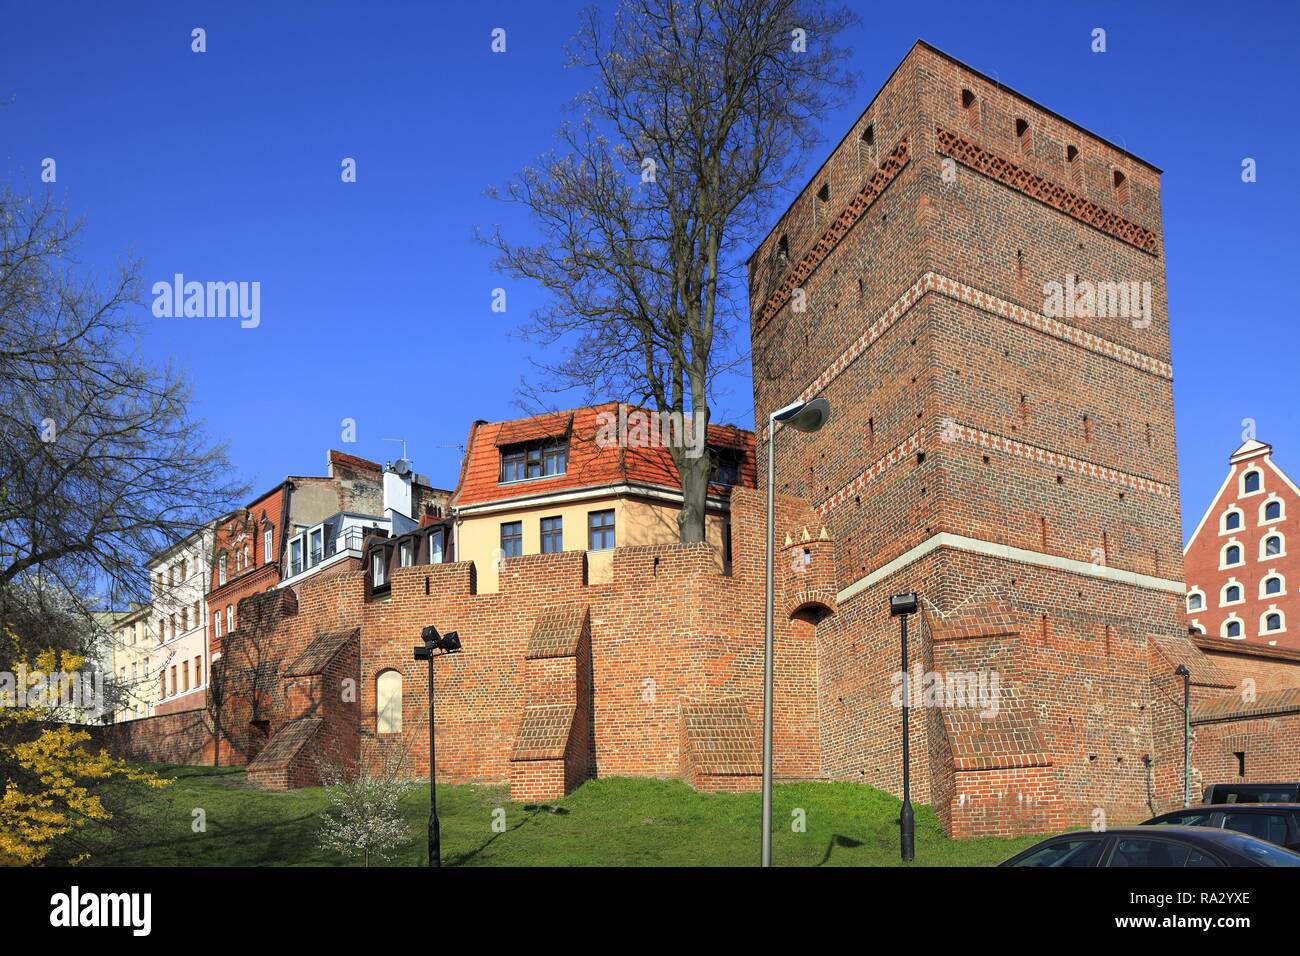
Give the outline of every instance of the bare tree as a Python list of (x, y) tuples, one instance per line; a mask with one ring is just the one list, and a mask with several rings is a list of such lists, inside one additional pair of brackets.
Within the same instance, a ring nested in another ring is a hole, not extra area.
[(131, 309), (139, 302), (138, 265), (129, 262), (104, 288), (74, 273), (78, 224), (70, 223), (50, 199), (37, 200), (0, 190), (0, 623), (36, 621), (42, 615), (22, 597), (53, 589), (120, 608), (131, 600), (147, 601), (146, 561), (155, 551), (184, 539), (215, 514), (229, 510), (245, 491), (232, 482), (224, 447), (209, 443), (200, 424), (189, 415), (189, 388), (173, 369), (156, 367), (137, 357)]
[[(576, 101), (580, 117), (560, 130), (561, 148), (529, 166), (496, 197), (524, 206), (539, 231), (536, 244), (506, 242), (499, 228), (486, 241), (498, 251), (498, 268), (542, 284), (549, 299), (524, 331), (537, 342), (562, 354), (558, 361), (539, 361), (544, 392), (583, 388), (590, 400), (617, 395), (663, 414), (692, 417), (697, 427), (707, 427), (713, 381), (724, 367), (745, 296), (742, 261), (758, 237), (764, 215), (779, 200), (817, 136), (819, 121), (854, 81), (840, 66), (848, 52), (834, 44), (855, 16), (817, 0), (623, 0), (608, 25), (596, 9), (587, 11), (571, 49), (572, 63), (595, 73), (595, 84)], [(683, 486), (684, 504), (678, 519), (681, 542), (703, 541), (710, 460), (678, 440), (669, 443)]]

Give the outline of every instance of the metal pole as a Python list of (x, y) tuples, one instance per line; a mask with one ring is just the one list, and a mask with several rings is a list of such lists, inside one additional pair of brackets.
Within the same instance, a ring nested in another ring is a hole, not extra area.
[(436, 777), (434, 683), (434, 659), (431, 653), (428, 663), (429, 729), (430, 791), (430, 814), (428, 828), (428, 854), (430, 867), (440, 867), (440, 827), (436, 807)]
[(1184, 808), (1190, 807), (1190, 671), (1183, 674), (1184, 690), (1184, 714), (1185, 718), (1184, 749)]
[(762, 765), (762, 810), (761, 867), (771, 867), (772, 761), (773, 714), (773, 631), (774, 609), (774, 454), (775, 418), (769, 415), (767, 459), (767, 512), (765, 566), (765, 636)]
[(914, 816), (910, 798), (909, 704), (909, 699), (912, 691), (908, 669), (907, 636), (907, 614), (902, 614), (901, 619), (901, 659), (904, 689), (902, 715), (903, 792), (903, 800), (900, 816), (900, 843), (901, 857), (904, 862), (911, 862), (914, 857)]

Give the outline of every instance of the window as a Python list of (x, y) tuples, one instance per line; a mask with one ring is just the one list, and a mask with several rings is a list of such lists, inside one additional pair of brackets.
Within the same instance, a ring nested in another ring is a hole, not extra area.
[(1230, 584), (1224, 588), (1221, 604), (1227, 604), (1242, 602), (1242, 590), (1240, 586), (1235, 584)]
[(1262, 596), (1282, 594), (1283, 589), (1283, 580), (1280, 576), (1272, 575), (1262, 581), (1261, 592)]
[(300, 574), (304, 568), (303, 553), (304, 555), (304, 541), (302, 537), (296, 537), (290, 541), (289, 552), (289, 573), (290, 577)]
[(413, 562), (413, 550), (414, 552), (413, 542), (409, 541), (405, 541), (400, 545), (399, 552), (399, 566), (404, 568), (412, 566)]
[(170, 694), (174, 696), (177, 692), (177, 667), (173, 664), (170, 669)]
[(875, 147), (874, 124), (868, 124), (864, 129), (859, 140), (859, 162), (860, 170), (867, 170), (874, 171), (877, 165)]
[(1242, 480), (1242, 494), (1249, 494), (1255, 493), (1261, 491), (1261, 473), (1255, 469), (1244, 473)]
[(606, 550), (615, 548), (615, 511), (611, 509), (589, 513), (589, 550)]
[(788, 265), (790, 259), (788, 235), (782, 234), (779, 239), (777, 249), (777, 256), (778, 264), (783, 266)]
[(263, 530), (263, 562), (268, 563), (272, 561), (273, 545), (273, 529), (268, 527)]
[(214, 617), (214, 636), (219, 639), (222, 635), (222, 618), (219, 612)]
[(1119, 840), (1107, 865), (1111, 867), (1180, 867), (1184, 865), (1190, 849), (1187, 845), (1164, 840), (1129, 837)]
[(1095, 865), (1103, 842), (1101, 836), (1083, 836), (1076, 838), (1056, 840), (1031, 852), (1011, 865), (1017, 867), (1036, 867), (1067, 868), (1090, 867)]
[(234, 629), (234, 625), (233, 606), (228, 604), (226, 608), (226, 628), (228, 633), (233, 633)]
[(182, 558), (180, 562), (180, 578), (182, 581), (186, 580), (187, 574), (187, 564), (186, 559)]
[(202, 686), (202, 670), (201, 657), (196, 656), (193, 663), (194, 683), (196, 687)]
[(731, 449), (710, 449), (712, 460), (710, 482), (730, 486), (740, 484), (741, 461), (739, 453)]
[(1262, 541), (1261, 557), (1268, 557), (1281, 556), (1284, 552), (1283, 537), (1279, 534), (1271, 534)]
[(1275, 611), (1264, 614), (1262, 630), (1266, 632), (1280, 631), (1283, 627), (1281, 614)]
[(502, 523), (500, 527), (500, 547), (502, 557), (516, 557), (522, 555), (523, 551), (522, 542), (522, 521)]
[(541, 533), (541, 553), (557, 553), (563, 551), (562, 517), (557, 516), (541, 519), (540, 525)]
[(1015, 135), (1021, 153), (1026, 154), (1032, 151), (1032, 134), (1028, 122), (1022, 118), (1017, 118), (1015, 122)]
[(319, 563), (323, 558), (323, 528), (317, 528), (308, 533), (308, 567), (312, 567)]
[(1203, 594), (1196, 592), (1190, 592), (1187, 597), (1187, 606), (1189, 611), (1201, 610), (1204, 606), (1204, 599)]
[(830, 200), (830, 192), (829, 183), (825, 182), (818, 190), (814, 199), (813, 212), (813, 220), (815, 228), (825, 222), (828, 216)]
[(442, 563), (443, 559), (443, 534), (442, 529), (435, 529), (428, 534), (429, 564), (435, 564)]
[(190, 686), (189, 681), (189, 664), (187, 660), (181, 664), (182, 691), (188, 691)]
[(1224, 548), (1222, 566), (1224, 567), (1237, 565), (1242, 563), (1242, 554), (1240, 546), (1235, 544), (1229, 544)]
[(1240, 638), (1242, 634), (1240, 621), (1236, 619), (1230, 619), (1224, 623), (1224, 636), (1230, 638)]
[(386, 568), (385, 557), (382, 548), (373, 552), (371, 561), (372, 579), (372, 588), (378, 588), (386, 585)]
[(978, 115), (977, 100), (975, 94), (969, 89), (963, 89), (961, 92), (961, 104), (963, 115), (965, 116), (967, 126), (972, 128), (978, 125)]
[(182, 632), (189, 630), (188, 617), (188, 608), (182, 608), (180, 615), (180, 627)]
[(1245, 833), (1271, 843), (1285, 845), (1288, 841), (1287, 815), (1279, 813), (1245, 812), (1234, 811), (1225, 813), (1222, 825), (1224, 829)]
[(1278, 499), (1271, 499), (1264, 504), (1262, 511), (1262, 520), (1266, 522), (1278, 520), (1282, 517), (1282, 502)]
[(168, 568), (168, 583), (169, 587), (174, 586), (175, 582), (176, 565), (173, 565)]
[(1113, 170), (1113, 182), (1116, 201), (1122, 204), (1127, 203), (1129, 196), (1129, 190), (1126, 176), (1119, 169)]
[(172, 613), (169, 617), (169, 635), (170, 639), (174, 639), (177, 634), (177, 627), (176, 614)]
[(252, 546), (250, 542), (244, 544), (243, 553), (243, 567), (247, 568), (252, 566)]
[(501, 473), (500, 482), (503, 483), (565, 474), (567, 470), (567, 444), (549, 442), (549, 443), (518, 447), (501, 451)]
[(394, 670), (387, 670), (378, 676), (376, 684), (377, 718), (377, 734), (394, 734), (402, 732), (402, 674)]
[(219, 557), (218, 566), (218, 585), (223, 587), (227, 582), (227, 557), (224, 553)]
[(1242, 516), (1239, 510), (1234, 509), (1229, 511), (1224, 515), (1223, 520), (1222, 527), (1224, 531), (1229, 531), (1239, 529), (1242, 523)]

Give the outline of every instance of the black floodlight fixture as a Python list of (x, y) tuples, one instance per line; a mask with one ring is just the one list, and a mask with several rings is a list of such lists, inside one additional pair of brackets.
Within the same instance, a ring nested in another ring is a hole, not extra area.
[(889, 599), (889, 603), (891, 615), (905, 615), (915, 613), (918, 605), (917, 594), (914, 592), (892, 595)]

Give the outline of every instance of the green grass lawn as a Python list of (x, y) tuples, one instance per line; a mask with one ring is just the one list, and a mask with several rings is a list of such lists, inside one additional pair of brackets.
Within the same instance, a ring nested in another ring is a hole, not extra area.
[[(703, 794), (679, 781), (619, 778), (588, 781), (570, 796), (542, 806), (509, 803), (507, 786), (438, 786), (443, 865), (566, 866), (749, 866), (758, 863), (759, 794)], [(148, 825), (128, 837), (104, 831), (95, 834), (91, 864), (140, 866), (243, 865), (347, 865), (339, 855), (317, 848), (318, 815), (327, 804), (323, 788), (278, 793), (249, 788), (241, 770), (169, 766), (151, 768), (174, 780), (148, 812)], [(898, 799), (866, 786), (843, 783), (793, 783), (774, 787), (773, 861), (778, 865), (898, 866)], [(916, 865), (991, 866), (1034, 842), (1038, 838), (952, 840), (945, 837), (930, 807), (916, 807)], [(427, 851), (428, 785), (414, 789), (402, 803), (413, 839), (389, 860), (392, 865), (424, 865)], [(191, 830), (196, 808), (205, 811), (206, 833)], [(793, 832), (796, 809), (804, 811), (805, 832)], [(504, 829), (492, 825), (504, 810)]]

